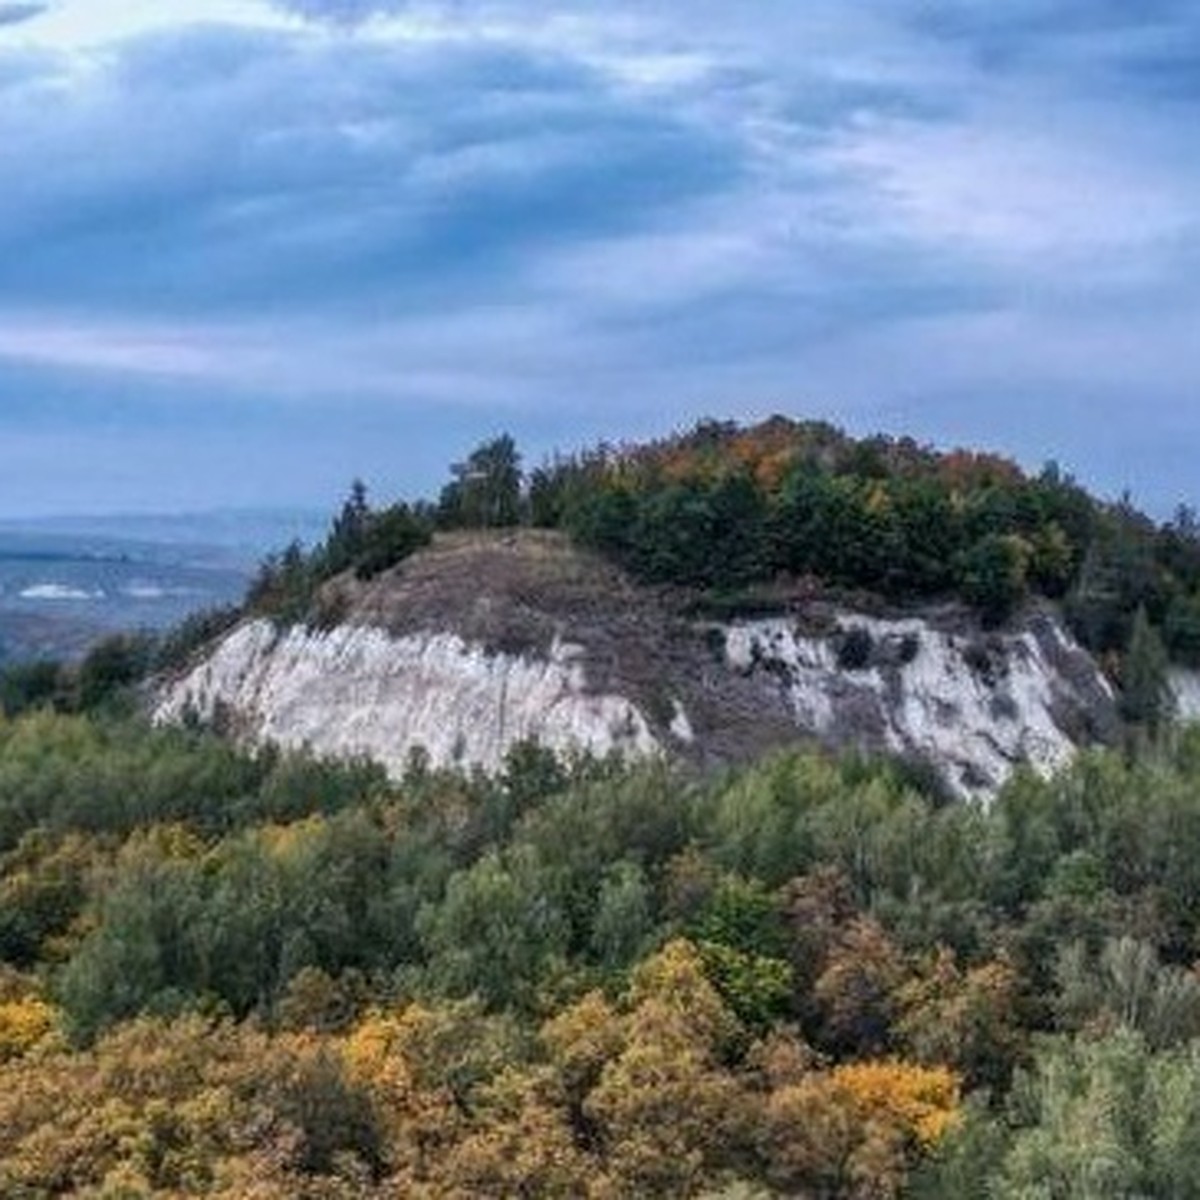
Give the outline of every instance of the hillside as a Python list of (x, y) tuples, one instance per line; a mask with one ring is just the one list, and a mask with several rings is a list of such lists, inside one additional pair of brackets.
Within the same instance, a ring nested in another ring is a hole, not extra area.
[(313, 629), (249, 617), (162, 689), (155, 716), (158, 721), (179, 721), (191, 714), (255, 739), (342, 755), (366, 754), (402, 777), (413, 753), (424, 749), (435, 766), (498, 768), (514, 744), (531, 738), (556, 751), (639, 756), (662, 752), (703, 765), (749, 761), (767, 750), (808, 738), (834, 748), (899, 754), (931, 771), (957, 795), (992, 794), (1019, 763), (1047, 772), (1066, 763), (1077, 746), (1117, 738), (1118, 722), (1112, 688), (1047, 607), (1034, 607), (1004, 630), (986, 632), (962, 605), (864, 611), (802, 593), (775, 592), (769, 613), (721, 619), (697, 612), (693, 595), (636, 584), (626, 573), (551, 531), (450, 532), (371, 581), (341, 575), (323, 585), (318, 604), (338, 619)]
[(903, 439), (854, 439), (828, 426), (776, 418), (752, 429), (712, 422), (662, 442), (589, 451), (525, 472), (511, 438), (487, 442), (457, 466), (438, 500), (375, 509), (357, 484), (322, 544), (305, 553), (297, 545), (263, 565), (237, 625), (162, 681), (153, 706), (159, 722), (200, 717), (254, 740), (376, 758), (398, 778), (421, 750), (437, 765), (497, 769), (512, 744), (532, 738), (561, 753), (677, 756), (703, 767), (746, 760), (797, 740), (906, 758), (958, 796), (992, 795), (1018, 766), (1057, 770), (1081, 747), (1153, 731), (1175, 709), (1189, 716), (1197, 689), (1191, 670), (1200, 641), (1200, 543), (1188, 512), (1160, 527), (1127, 504), (1102, 504), (1053, 466), (1034, 477), (995, 455), (935, 451)]
[[(79, 666), (6, 675), (0, 731), (0, 1194), (352, 1200), (494, 1196), (991, 1200), (998, 1196), (1068, 1195), (1099, 1161), (1112, 1167), (1096, 1196), (1195, 1196), (1200, 1090), (1200, 730), (1174, 728), (1169, 713), (1200, 714), (1200, 676), (1166, 652), (1159, 613), (1125, 583), (1187, 603), (1191, 534), (1085, 500), (1095, 534), (1055, 599), (1027, 575), (1003, 615), (947, 586), (927, 593), (877, 577), (754, 569), (735, 588), (716, 578), (741, 540), (780, 526), (769, 486), (757, 515), (697, 534), (712, 510), (687, 504), (676, 542), (671, 482), (631, 486), (624, 549), (596, 546), (571, 519), (600, 494), (584, 489), (556, 520), (535, 524), (534, 490), (506, 451), (487, 472), (465, 463), (439, 503), (372, 508), (357, 487), (321, 545), (266, 561), (241, 607), (197, 616), (167, 639), (122, 638), (95, 648)], [(1079, 640), (1110, 622), (1125, 629), (1120, 648), (1089, 650)], [(1035, 526), (994, 535), (1023, 563)]]

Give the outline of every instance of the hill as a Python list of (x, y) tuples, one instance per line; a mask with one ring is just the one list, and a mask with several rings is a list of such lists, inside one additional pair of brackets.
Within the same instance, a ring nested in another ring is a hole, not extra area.
[(1113, 692), (1089, 656), (1074, 643), (1051, 608), (1035, 605), (1003, 630), (986, 631), (962, 604), (862, 611), (805, 590), (778, 587), (753, 615), (713, 615), (689, 592), (637, 584), (626, 572), (555, 531), (515, 530), (442, 533), (400, 564), (366, 581), (344, 572), (323, 584), (314, 601), (324, 618), (314, 626), (281, 624), (251, 613), (160, 690), (155, 716), (160, 722), (200, 718), (251, 738), (345, 756), (368, 755), (402, 778), (414, 753), (426, 753), (433, 765), (498, 769), (514, 745), (533, 738), (554, 751), (637, 756), (665, 752), (703, 766), (751, 760), (770, 749), (809, 738), (835, 748), (901, 755), (925, 768), (954, 794), (992, 794), (1021, 762), (1046, 772), (1066, 763), (1078, 745), (1117, 739), (1118, 723)]
[(957, 795), (993, 794), (1018, 765), (1056, 770), (1081, 746), (1121, 740), (1125, 727), (1153, 729), (1175, 704), (1190, 710), (1200, 548), (1189, 514), (1160, 527), (1130, 507), (1096, 501), (1055, 467), (1033, 477), (995, 455), (938, 452), (901, 439), (852, 439), (829, 426), (775, 419), (749, 429), (713, 423), (649, 446), (601, 447), (523, 473), (516, 446), (504, 436), (477, 448), (454, 472), (438, 500), (373, 509), (357, 485), (322, 543), (305, 553), (298, 545), (264, 563), (237, 626), (174, 673), (156, 695), (157, 720), (216, 719), (243, 735), (333, 753), (370, 755), (402, 775), (411, 754), (423, 749), (435, 764), (497, 768), (512, 744), (533, 737), (560, 752), (678, 755), (703, 766), (744, 760), (797, 739), (906, 757)]
[[(1193, 712), (1200, 678), (1168, 660), (1149, 603), (1101, 596), (1128, 627), (1125, 645), (1094, 657), (1075, 637), (1082, 566), (1058, 601), (1030, 580), (1003, 620), (949, 588), (927, 594), (756, 567), (735, 590), (714, 579), (730, 546), (777, 521), (768, 487), (758, 517), (720, 527), (686, 573), (655, 580), (660, 510), (674, 483), (627, 492), (635, 518), (622, 551), (596, 548), (571, 524), (611, 483), (536, 528), (533, 486), (512, 475), (515, 447), (493, 444), (461, 466), (440, 502), (373, 509), (357, 487), (321, 545), (268, 560), (239, 608), (197, 617), (164, 640), (119, 638), (96, 647), (79, 666), (6, 675), (0, 724), (0, 1194), (378, 1200), (398, 1196), (719, 1197), (974, 1200), (1045, 1194), (1195, 1196), (1200, 1135), (1200, 731), (1168, 725), (1168, 699)], [(1164, 528), (1087, 499), (1100, 538), (1116, 527), (1162, 589), (1188, 595), (1162, 548), (1192, 549), (1181, 525)], [(805, 746), (762, 752), (798, 740), (915, 756), (930, 769)], [(160, 706), (155, 729), (128, 706), (136, 695)], [(990, 801), (949, 804), (946, 792)]]

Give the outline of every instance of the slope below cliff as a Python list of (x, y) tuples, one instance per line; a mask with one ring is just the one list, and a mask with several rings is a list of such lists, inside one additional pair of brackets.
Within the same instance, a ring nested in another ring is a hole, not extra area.
[(638, 587), (610, 564), (574, 549), (559, 535), (525, 531), (503, 535), (449, 535), (370, 584), (343, 577), (328, 584), (321, 598), (327, 627), (278, 629), (267, 620), (246, 620), (157, 690), (156, 720), (219, 719), (248, 739), (340, 755), (366, 754), (399, 774), (419, 746), (439, 765), (497, 767), (513, 743), (532, 737), (557, 750), (629, 755), (678, 754), (706, 765), (743, 759), (798, 739), (898, 754), (927, 763), (957, 795), (991, 794), (1019, 764), (1047, 772), (1066, 762), (1080, 745), (1116, 736), (1114, 695), (1091, 658), (1075, 644), (1050, 609), (1033, 610), (1006, 631), (984, 635), (961, 609), (950, 607), (900, 614), (866, 614), (821, 601), (782, 601), (772, 615), (723, 621), (696, 618), (671, 594)]

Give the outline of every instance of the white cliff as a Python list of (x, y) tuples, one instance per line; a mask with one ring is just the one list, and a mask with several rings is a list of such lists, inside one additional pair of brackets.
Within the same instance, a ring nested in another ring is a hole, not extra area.
[[(637, 757), (672, 751), (702, 762), (752, 756), (773, 745), (807, 735), (832, 746), (897, 753), (930, 764), (951, 791), (962, 796), (992, 795), (1019, 764), (1047, 774), (1068, 762), (1079, 745), (1101, 734), (1113, 706), (1112, 691), (1095, 665), (1048, 612), (1033, 615), (1016, 630), (990, 635), (930, 617), (883, 620), (839, 610), (821, 635), (803, 631), (792, 618), (750, 620), (686, 631), (630, 646), (609, 641), (598, 652), (595, 628), (581, 622), (542, 647), (506, 653), (442, 629), (395, 631), (353, 622), (324, 632), (297, 627), (282, 632), (266, 620), (247, 621), (218, 642), (186, 674), (160, 687), (154, 716), (160, 722), (223, 718), (246, 739), (337, 756), (368, 756), (399, 776), (419, 746), (435, 765), (498, 769), (513, 743), (531, 738), (556, 751)], [(846, 654), (847, 636), (858, 638), (858, 655)]]
[(531, 738), (556, 751), (584, 750), (595, 754), (650, 755), (659, 748), (638, 708), (619, 695), (589, 693), (576, 646), (559, 641), (544, 660), (488, 652), (444, 631), (396, 637), (376, 628), (346, 625), (324, 633), (297, 627), (281, 633), (268, 620), (246, 622), (221, 641), (204, 661), (163, 691), (154, 716), (159, 723), (180, 722), (189, 712), (208, 721), (224, 710), (250, 739), (332, 756), (366, 756), (381, 762), (394, 776), (402, 773), (417, 747), (427, 752), (433, 765), (498, 769), (512, 744)]
[[(882, 620), (842, 612), (833, 636), (805, 636), (787, 619), (744, 621), (726, 631), (726, 652), (731, 665), (742, 671), (761, 671), (775, 681), (791, 707), (798, 727), (838, 744), (856, 743), (928, 762), (959, 795), (992, 794), (1020, 764), (1047, 775), (1070, 762), (1078, 747), (1079, 730), (1070, 727), (1069, 715), (1112, 703), (1112, 690), (1100, 672), (1057, 621), (1043, 615), (1036, 626), (986, 638), (948, 631), (921, 619)], [(848, 668), (838, 648), (856, 630), (864, 660)]]

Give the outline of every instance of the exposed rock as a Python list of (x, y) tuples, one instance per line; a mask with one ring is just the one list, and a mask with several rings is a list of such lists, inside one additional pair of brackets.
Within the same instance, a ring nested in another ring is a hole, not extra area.
[[(728, 631), (727, 654), (734, 669), (765, 671), (790, 700), (797, 726), (835, 744), (879, 748), (930, 763), (953, 790), (963, 795), (996, 790), (1020, 763), (1046, 774), (1069, 762), (1080, 741), (1116, 732), (1112, 691), (1088, 656), (1073, 643), (1059, 624), (1044, 613), (1030, 619), (1024, 628), (983, 639), (942, 629), (923, 618), (884, 620), (851, 613), (841, 613), (842, 636), (815, 638), (798, 632), (794, 622), (785, 618), (738, 623)], [(847, 669), (838, 662), (851, 629), (867, 634), (876, 650), (872, 660)]]
[(1171, 671), (1169, 681), (1177, 719), (1184, 722), (1193, 722), (1200, 721), (1200, 670), (1178, 668)]
[(438, 764), (496, 768), (513, 742), (533, 738), (554, 749), (635, 756), (672, 752), (701, 763), (736, 761), (798, 738), (905, 755), (928, 763), (959, 796), (991, 794), (1020, 763), (1046, 773), (1066, 763), (1079, 745), (1116, 736), (1113, 693), (1092, 659), (1073, 642), (1051, 610), (1034, 611), (1010, 631), (984, 635), (961, 610), (949, 608), (884, 619), (812, 602), (784, 615), (727, 622), (687, 620), (669, 597), (634, 585), (608, 565), (574, 550), (551, 534), (449, 538), (368, 586), (345, 579), (332, 588), (329, 603), (344, 619), (328, 630), (278, 630), (266, 620), (247, 621), (218, 642), (186, 673), (161, 685), (155, 716), (161, 722), (229, 716), (244, 737), (337, 755), (368, 754), (399, 774), (418, 745)]
[(330, 755), (368, 755), (396, 774), (402, 773), (416, 747), (424, 748), (434, 764), (499, 768), (510, 745), (532, 738), (557, 751), (577, 749), (599, 754), (649, 755), (659, 748), (638, 708), (621, 696), (589, 692), (579, 661), (582, 648), (557, 641), (544, 659), (492, 653), (447, 631), (396, 637), (374, 627), (344, 626), (325, 632), (294, 628), (282, 634), (266, 619), (243, 624), (220, 642), (211, 655), (164, 695), (155, 716), (159, 722), (182, 721), (190, 711), (207, 721), (228, 710), (249, 738)]

